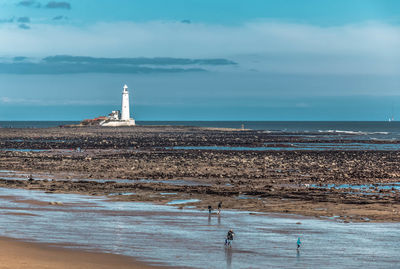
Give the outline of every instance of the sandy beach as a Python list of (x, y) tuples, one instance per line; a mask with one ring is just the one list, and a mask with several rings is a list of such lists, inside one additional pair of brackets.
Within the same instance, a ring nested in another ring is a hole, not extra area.
[(0, 240), (0, 268), (5, 269), (65, 269), (69, 268), (80, 269), (109, 269), (114, 268), (129, 269), (137, 269), (141, 268), (146, 269), (162, 268), (147, 265), (144, 263), (136, 261), (132, 258), (119, 255), (89, 252), (74, 250), (53, 246), (49, 246), (43, 243), (29, 243), (9, 238), (1, 237)]

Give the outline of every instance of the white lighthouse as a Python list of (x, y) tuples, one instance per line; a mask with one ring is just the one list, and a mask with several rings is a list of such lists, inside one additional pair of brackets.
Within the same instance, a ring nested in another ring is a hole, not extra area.
[(128, 86), (125, 84), (123, 88), (122, 97), (122, 102), (121, 113), (118, 112), (120, 111), (114, 111), (110, 114), (109, 115), (107, 119), (100, 123), (101, 126), (109, 126), (113, 127), (126, 126), (133, 126), (135, 125), (135, 121), (134, 119), (130, 117), (130, 113), (129, 96)]
[(129, 101), (129, 97), (128, 86), (125, 84), (123, 88), (122, 97), (122, 110), (121, 120), (126, 121), (130, 120), (130, 116)]

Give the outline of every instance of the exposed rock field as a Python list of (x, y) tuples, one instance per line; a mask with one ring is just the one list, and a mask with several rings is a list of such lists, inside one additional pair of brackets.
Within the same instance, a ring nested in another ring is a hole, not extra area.
[[(400, 192), (395, 183), (400, 181), (400, 151), (392, 150), (292, 150), (286, 150), (293, 143), (316, 144), (320, 143), (345, 144), (354, 142), (379, 144), (383, 141), (365, 141), (331, 135), (328, 140), (321, 134), (314, 134), (312, 139), (298, 134), (272, 133), (261, 131), (188, 127), (155, 126), (125, 128), (76, 127), (39, 129), (0, 129), (0, 169), (11, 171), (11, 175), (0, 175), (0, 186), (31, 188), (51, 191), (78, 192), (99, 195), (114, 193), (135, 192), (135, 195), (116, 195), (115, 199), (143, 200), (163, 203), (173, 198), (194, 197), (202, 201), (195, 205), (205, 208), (209, 204), (213, 205), (220, 200), (224, 200), (224, 207), (260, 211), (293, 213), (316, 216), (336, 217), (346, 221), (400, 221)], [(23, 182), (13, 179), (12, 173), (32, 173), (37, 180)], [(131, 182), (102, 182), (72, 181), (72, 179), (127, 179)], [(216, 147), (205, 149), (174, 149), (174, 147)], [(234, 147), (242, 150), (217, 150), (219, 147)], [(177, 193), (169, 197), (159, 193), (166, 191)], [(51, 179), (62, 179), (65, 181), (51, 181)], [(275, 150), (259, 150), (264, 147)], [(139, 179), (157, 180), (147, 182)], [(396, 146), (397, 140), (390, 142)]]

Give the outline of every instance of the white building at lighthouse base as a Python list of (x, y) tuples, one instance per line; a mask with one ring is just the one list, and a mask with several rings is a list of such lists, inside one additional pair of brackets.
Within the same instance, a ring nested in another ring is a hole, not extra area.
[(111, 127), (115, 127), (132, 126), (136, 126), (134, 118), (129, 120), (124, 121), (120, 120), (116, 121), (116, 120), (105, 121), (99, 124), (102, 126)]

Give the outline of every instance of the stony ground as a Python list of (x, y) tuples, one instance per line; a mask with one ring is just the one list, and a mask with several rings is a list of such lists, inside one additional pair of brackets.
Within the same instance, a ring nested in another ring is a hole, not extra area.
[[(152, 126), (154, 127), (110, 128), (89, 127), (81, 128), (16, 129), (0, 129), (0, 149), (37, 149), (46, 151), (32, 152), (5, 150), (0, 151), (0, 169), (24, 172), (39, 175), (39, 179), (130, 179), (132, 183), (65, 182), (45, 181), (21, 182), (9, 180), (0, 182), (0, 186), (42, 189), (53, 191), (76, 192), (94, 194), (106, 194), (118, 192), (136, 192), (134, 196), (118, 196), (114, 199), (143, 200), (157, 202), (165, 202), (175, 198), (194, 197), (202, 200), (197, 206), (204, 208), (209, 204), (215, 205), (220, 200), (225, 202), (223, 207), (270, 212), (281, 212), (317, 216), (337, 216), (346, 221), (400, 221), (400, 194), (395, 188), (382, 190), (372, 187), (367, 192), (350, 189), (318, 188), (313, 184), (370, 184), (400, 182), (400, 172), (399, 167), (400, 151), (228, 151), (206, 150), (178, 150), (170, 148), (177, 146), (215, 146), (260, 147), (266, 144), (285, 147), (285, 142), (305, 142), (301, 135), (273, 134), (261, 131), (184, 127)], [(187, 180), (188, 184), (172, 185), (167, 183), (138, 182), (139, 179), (167, 180), (173, 182), (177, 180)], [(307, 139), (308, 143), (320, 142), (322, 138), (317, 133), (313, 140)], [(341, 143), (340, 137), (329, 140), (333, 143)], [(167, 191), (177, 193), (167, 196), (159, 194)], [(75, 151), (79, 147), (83, 152)]]

